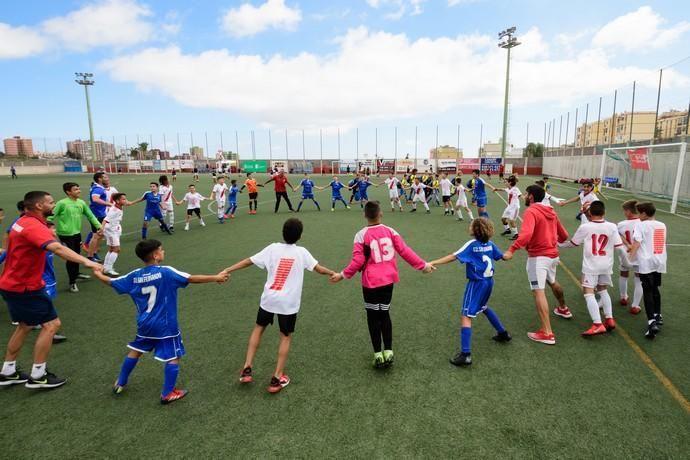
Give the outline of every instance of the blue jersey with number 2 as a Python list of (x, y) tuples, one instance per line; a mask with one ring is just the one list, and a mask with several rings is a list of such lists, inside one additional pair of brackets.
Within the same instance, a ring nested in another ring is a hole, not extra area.
[(464, 244), (454, 255), (459, 262), (466, 264), (466, 275), (469, 280), (482, 280), (493, 277), (494, 271), (494, 261), (502, 259), (503, 254), (497, 246), (493, 242), (481, 243), (480, 241), (473, 239)]
[(177, 317), (177, 289), (187, 287), (190, 275), (168, 266), (151, 265), (133, 271), (124, 276), (116, 278), (111, 281), (112, 286), (118, 294), (129, 294), (136, 305), (137, 313), (137, 337), (158, 339), (174, 337), (180, 334)]

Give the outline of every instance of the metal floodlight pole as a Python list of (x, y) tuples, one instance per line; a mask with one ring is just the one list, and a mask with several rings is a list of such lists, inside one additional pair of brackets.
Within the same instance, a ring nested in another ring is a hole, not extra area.
[(560, 149), (562, 145), (562, 137), (563, 119), (562, 115), (560, 116), (559, 129), (558, 145), (559, 149)]
[(269, 164), (272, 163), (272, 140), (271, 131), (269, 128), (268, 133), (269, 151)]
[(511, 49), (519, 45), (518, 39), (512, 35), (516, 32), (516, 27), (512, 27), (503, 31), (498, 34), (499, 42), (498, 46), (507, 50), (506, 80), (505, 83), (504, 109), (502, 135), (501, 158), (505, 158), (507, 139), (508, 108), (509, 100), (510, 67)]
[(600, 97), (599, 100), (598, 116), (597, 123), (597, 127), (595, 143), (594, 142), (595, 150), (595, 155), (598, 146), (599, 138), (599, 132), (601, 120), (601, 115), (602, 97)]
[(306, 164), (306, 156), (305, 137), (305, 133), (303, 128), (302, 130), (302, 137), (303, 163), (304, 161), (303, 168)]
[(323, 138), (322, 129), (319, 130), (320, 151), (320, 172), (322, 176), (323, 174)]
[(483, 134), (483, 124), (484, 123), (480, 124), (480, 140), (478, 152), (478, 156), (481, 157), (482, 155)]
[(92, 154), (92, 159), (93, 161), (97, 160), (91, 113), (90, 104), (90, 100), (89, 96), (88, 87), (94, 85), (95, 81), (92, 73), (84, 73), (78, 72), (74, 75), (78, 78), (74, 80), (78, 84), (84, 86), (88, 121), (89, 130), (90, 138), (90, 143)]
[(419, 127), (415, 126), (415, 144), (414, 157), (415, 163), (413, 168), (412, 169), (416, 168), (417, 159), (418, 151), (418, 128)]
[[(586, 109), (584, 127), (584, 136), (586, 142), (587, 129), (588, 121), (588, 114), (589, 104), (587, 103), (586, 105)], [(584, 142), (581, 151), (581, 157), (584, 153)]]
[(566, 146), (568, 145), (569, 129), (569, 122), (570, 114), (568, 110), (566, 120), (565, 144)]
[(286, 127), (285, 132), (285, 138), (286, 156), (286, 163), (287, 163), (289, 159), (289, 155), (288, 136), (288, 130)]
[(636, 81), (633, 81), (632, 97), (630, 121), (630, 130), (628, 143), (632, 142), (633, 129), (634, 111), (635, 103)]
[[(610, 148), (613, 142), (613, 137), (615, 125), (616, 112), (617, 92), (617, 88), (614, 92), (613, 112), (611, 121), (609, 137), (609, 146)], [(656, 127), (656, 123), (655, 121), (655, 125)]]
[[(577, 130), (577, 124), (578, 120), (579, 110), (580, 109), (576, 108), (575, 115), (575, 121), (574, 119), (576, 130), (576, 135), (575, 133), (576, 139), (574, 147), (577, 147), (577, 139), (578, 135)], [(586, 144), (586, 140), (584, 136), (582, 136), (581, 139), (580, 146), (584, 146)]]
[(659, 113), (660, 99), (662, 83), (663, 69), (659, 69), (659, 77), (658, 90), (656, 108), (655, 116), (654, 129), (652, 139), (652, 144), (654, 141), (655, 138), (656, 140), (658, 117)]

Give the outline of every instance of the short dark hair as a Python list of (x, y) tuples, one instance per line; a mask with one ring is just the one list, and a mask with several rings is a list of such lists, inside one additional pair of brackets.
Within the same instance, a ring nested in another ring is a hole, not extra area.
[(587, 179), (582, 182), (582, 186), (588, 185), (587, 186), (593, 187), (593, 181), (591, 179)]
[(604, 216), (605, 214), (605, 206), (603, 202), (598, 200), (591, 203), (588, 210), (589, 210), (589, 214), (593, 216)]
[(638, 203), (638, 201), (633, 199), (632, 200), (628, 200), (624, 202), (623, 201), (622, 208), (624, 210), (636, 214), (638, 213), (636, 206)]
[(373, 220), (377, 219), (380, 213), (380, 205), (379, 201), (368, 201), (364, 207), (364, 213), (365, 217), (369, 220)]
[(475, 218), (471, 223), (471, 229), (473, 234), (476, 239), (483, 243), (487, 243), (491, 238), (494, 234), (494, 227), (492, 222), (488, 219), (481, 217), (479, 218)]
[(98, 172), (93, 175), (93, 182), (99, 182), (99, 181), (105, 174), (105, 173), (101, 171), (102, 172)]
[(231, 180), (231, 185), (236, 185), (237, 181), (234, 179)]
[(643, 213), (649, 217), (653, 217), (654, 216), (656, 212), (656, 208), (654, 204), (650, 202), (646, 202), (642, 203), (638, 203), (636, 206), (638, 213)]
[(543, 179), (545, 181), (549, 180), (549, 177), (548, 176), (544, 176)]
[(247, 172), (246, 175), (248, 177), (253, 173), (251, 172)]
[(162, 247), (162, 243), (160, 241), (153, 239), (141, 240), (136, 246), (135, 251), (136, 255), (144, 262), (150, 262), (151, 256), (158, 248)]
[(74, 182), (67, 182), (62, 185), (63, 192), (67, 193), (74, 187), (79, 187), (79, 184), (78, 184)]
[(158, 180), (161, 185), (166, 185), (164, 184), (168, 183), (168, 179), (167, 175), (161, 175)]
[(156, 182), (152, 182), (154, 181), (150, 182), (150, 185), (156, 185), (158, 188), (159, 184)]
[(299, 219), (295, 218), (290, 218), (285, 221), (283, 226), (282, 233), (284, 241), (288, 244), (294, 244), (300, 240), (303, 230), (303, 224)]
[(16, 207), (19, 212), (23, 212), (25, 209), (25, 204), (23, 200), (21, 200), (16, 203)]
[(542, 202), (545, 196), (545, 192), (544, 188), (540, 186), (535, 184), (536, 185), (531, 185), (527, 187), (525, 191), (527, 195), (531, 194), (536, 202)]
[(534, 184), (536, 184), (542, 187), (543, 189), (545, 186), (545, 182), (542, 180), (538, 180), (534, 182), (536, 183)]
[(195, 187), (195, 184), (189, 184), (188, 187)]
[(518, 178), (512, 175), (507, 179), (507, 181), (511, 186), (515, 186), (518, 182)]
[(119, 200), (122, 197), (127, 195), (124, 193), (116, 193), (111, 196), (111, 200), (114, 202)]
[(43, 191), (30, 191), (24, 195), (23, 202), (25, 209), (35, 209), (36, 205), (45, 199), (46, 196), (50, 196), (50, 193)]
[(474, 174), (480, 175), (481, 173), (479, 169), (473, 169), (472, 172)]

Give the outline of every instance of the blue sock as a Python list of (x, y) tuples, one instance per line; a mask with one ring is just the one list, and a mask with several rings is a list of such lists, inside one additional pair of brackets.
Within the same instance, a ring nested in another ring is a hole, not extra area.
[(300, 201), (299, 205), (298, 203), (297, 211), (300, 211), (303, 203), (303, 201)]
[(89, 232), (84, 242), (84, 244), (88, 246), (91, 240), (92, 240), (93, 234), (92, 232)]
[(117, 381), (118, 385), (123, 386), (127, 384), (129, 376), (134, 369), (138, 362), (138, 358), (133, 358), (126, 356), (122, 364), (119, 376)]
[(318, 202), (314, 200), (313, 200), (318, 210), (320, 211), (320, 207)]
[(163, 219), (160, 219), (159, 222), (161, 226), (162, 229), (169, 234), (171, 234), (171, 232), (169, 228), (166, 223), (165, 223)]
[(237, 204), (234, 202), (233, 202), (230, 207), (231, 208), (230, 213), (230, 214), (234, 214), (237, 208)]
[(179, 372), (179, 364), (166, 363), (164, 369), (164, 384), (162, 390), (162, 396), (165, 396), (172, 392), (175, 387), (175, 385)]
[(0, 253), (0, 264), (3, 264), (6, 258), (7, 252), (8, 251), (3, 251), (1, 255)]
[(487, 307), (484, 311), (484, 313), (488, 320), (498, 333), (506, 332), (505, 329), (500, 320), (496, 314), (491, 308)]
[(141, 231), (142, 239), (146, 239), (147, 237), (147, 227), (142, 227)]
[(489, 219), (489, 214), (485, 211), (479, 213), (479, 217), (483, 217), (487, 219)]
[(472, 327), (462, 327), (460, 332), (461, 344), (461, 351), (464, 353), (471, 353), (471, 345)]

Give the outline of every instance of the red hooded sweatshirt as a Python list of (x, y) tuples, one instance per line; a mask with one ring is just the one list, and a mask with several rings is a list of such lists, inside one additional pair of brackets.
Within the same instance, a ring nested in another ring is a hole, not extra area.
[(557, 247), (557, 243), (563, 242), (567, 240), (569, 236), (567, 231), (563, 226), (553, 208), (539, 203), (534, 203), (527, 208), (523, 216), (523, 224), (520, 230), (518, 239), (512, 244), (509, 250), (514, 252), (524, 247), (527, 249), (529, 257), (544, 257), (555, 258), (559, 256)]

